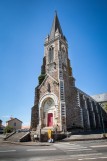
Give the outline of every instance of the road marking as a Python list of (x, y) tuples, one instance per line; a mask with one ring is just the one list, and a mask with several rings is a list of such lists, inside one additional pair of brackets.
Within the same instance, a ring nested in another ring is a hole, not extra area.
[(106, 159), (107, 157), (98, 157), (96, 158), (87, 158), (81, 159), (83, 158), (79, 159), (77, 160), (89, 160), (102, 159)]
[(103, 159), (107, 158), (107, 157), (99, 157), (99, 158)]
[(60, 148), (65, 149), (63, 150), (70, 149), (82, 149), (89, 148), (84, 146), (74, 144), (70, 145), (64, 145), (64, 147), (61, 145), (54, 144)]
[(0, 153), (4, 152), (2, 153), (9, 152), (15, 152), (17, 150), (8, 150), (4, 151), (0, 151)]
[(50, 149), (28, 149), (25, 151), (46, 151), (47, 150), (48, 151), (55, 150), (57, 149), (54, 148)]
[(75, 157), (73, 156), (77, 157), (88, 156), (95, 155), (93, 156), (98, 155), (102, 155), (102, 153), (92, 153), (88, 154), (75, 154), (77, 155), (73, 154), (75, 155), (70, 155), (70, 157)]
[(93, 156), (94, 154), (94, 156), (98, 155), (102, 155), (102, 153), (92, 153), (88, 154), (78, 154), (74, 155), (76, 154), (70, 155), (70, 157), (80, 157), (89, 156)]
[(88, 150), (86, 151), (91, 150), (93, 149), (91, 149), (72, 149), (67, 151), (83, 151)]
[(93, 145), (95, 146), (90, 146), (90, 147), (95, 148), (99, 147), (97, 148), (106, 147), (107, 147), (107, 145)]
[[(93, 153), (93, 154), (80, 154), (80, 155), (69, 155), (69, 157), (66, 158), (66, 157), (63, 156), (58, 157), (57, 159), (56, 157), (51, 157), (51, 161), (65, 161), (65, 160), (73, 160), (74, 159), (75, 160), (76, 159), (76, 160), (84, 160), (85, 158), (80, 158), (80, 157), (83, 157), (87, 155), (94, 155), (94, 157), (90, 156), (91, 157), (91, 159), (90, 158), (87, 158), (90, 159), (90, 160), (95, 157), (95, 155), (102, 155), (102, 153)], [(44, 160), (44, 161), (50, 161), (49, 157), (42, 157), (42, 159), (40, 157), (32, 158), (30, 159), (30, 161), (35, 161), (36, 159), (38, 161)], [(96, 159), (103, 159), (103, 157), (100, 157), (100, 156), (96, 156)], [(104, 158), (106, 158), (105, 156)], [(79, 158), (78, 157), (79, 157)], [(98, 157), (98, 158), (97, 157)], [(87, 160), (87, 159), (86, 160)]]
[(65, 143), (61, 144), (62, 143), (58, 144), (54, 144), (54, 146), (61, 146), (62, 148), (63, 144), (65, 146), (75, 146), (76, 144)]
[(66, 148), (66, 150), (75, 149), (86, 149), (88, 147), (68, 147), (70, 148)]
[(65, 152), (69, 152), (72, 151), (70, 152), (75, 151), (86, 151), (87, 150), (88, 151), (93, 149), (83, 146), (79, 145), (80, 144), (67, 145), (61, 146), (61, 144), (59, 145), (55, 145)]
[(85, 158), (83, 159), (77, 159), (80, 160), (94, 160), (98, 158)]

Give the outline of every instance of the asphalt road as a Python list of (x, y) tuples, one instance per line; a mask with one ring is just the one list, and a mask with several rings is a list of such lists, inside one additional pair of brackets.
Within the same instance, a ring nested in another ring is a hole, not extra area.
[(25, 146), (6, 143), (1, 143), (0, 146), (0, 161), (88, 161), (92, 160), (103, 161), (107, 161), (107, 140), (96, 140), (92, 141), (85, 141), (67, 142), (63, 142), (50, 144), (49, 146)]

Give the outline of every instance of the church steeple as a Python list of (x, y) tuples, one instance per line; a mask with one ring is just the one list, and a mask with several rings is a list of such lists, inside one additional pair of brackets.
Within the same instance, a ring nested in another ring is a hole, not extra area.
[(55, 14), (52, 26), (50, 34), (50, 40), (55, 38), (55, 35), (56, 31), (59, 32), (59, 35), (60, 33), (62, 37), (64, 37), (60, 24), (57, 14), (56, 10), (55, 13)]

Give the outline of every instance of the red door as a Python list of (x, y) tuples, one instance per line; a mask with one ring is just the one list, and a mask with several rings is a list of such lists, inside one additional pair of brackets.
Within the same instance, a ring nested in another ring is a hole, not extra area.
[(53, 126), (53, 113), (48, 113), (48, 126)]

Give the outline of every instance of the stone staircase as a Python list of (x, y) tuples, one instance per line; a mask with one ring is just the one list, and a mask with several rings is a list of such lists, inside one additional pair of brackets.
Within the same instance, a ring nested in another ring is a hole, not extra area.
[[(45, 127), (40, 130), (38, 127), (36, 131), (31, 131), (31, 135), (30, 133), (31, 137), (32, 142), (33, 141), (35, 141), (33, 140), (38, 141), (40, 137), (40, 132), (41, 134), (42, 141), (47, 141), (48, 140), (47, 136), (49, 135), (47, 134), (49, 129), (51, 129), (53, 132), (53, 127)], [(36, 136), (35, 140), (34, 137), (34, 136)]]
[[(48, 140), (48, 130), (50, 130), (51, 128), (52, 132), (52, 138), (55, 140), (61, 140), (65, 138), (66, 136), (67, 138), (67, 134), (66, 134), (62, 132), (62, 133), (57, 131), (57, 132), (56, 134), (53, 128), (53, 127), (45, 127), (40, 130), (39, 128), (35, 131), (31, 131), (31, 135), (30, 133), (31, 137), (31, 140), (34, 141), (38, 142), (36, 141), (47, 142)], [(41, 132), (41, 136), (40, 138), (40, 134)]]
[[(14, 133), (15, 134), (8, 136), (6, 139), (5, 137), (5, 141), (16, 142), (21, 142), (23, 140), (24, 142), (24, 137), (28, 137), (26, 136), (29, 135), (29, 132), (18, 132)], [(27, 141), (26, 138), (25, 141)]]

